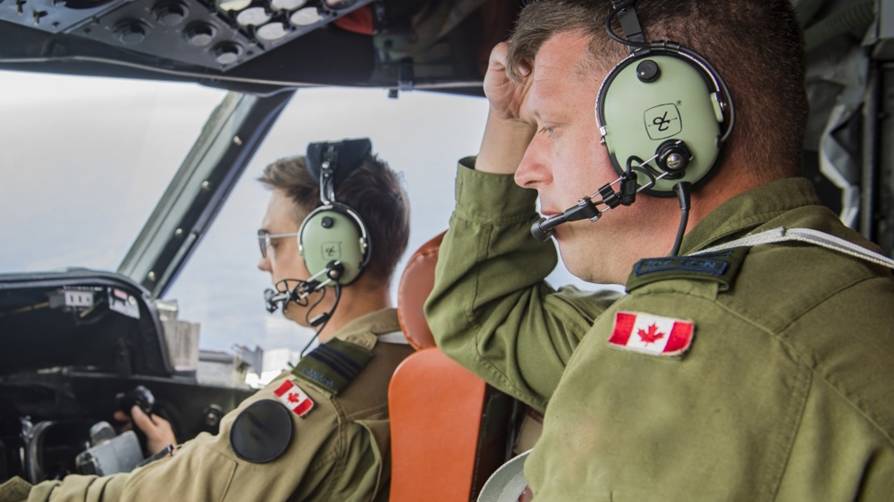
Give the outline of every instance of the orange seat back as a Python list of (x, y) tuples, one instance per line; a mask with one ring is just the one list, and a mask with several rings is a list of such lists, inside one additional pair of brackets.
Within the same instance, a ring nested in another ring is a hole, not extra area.
[(402, 329), (410, 344), (417, 350), (425, 348), (435, 347), (434, 339), (423, 313), (424, 304), (433, 288), (435, 269), (437, 262), (439, 248), (444, 236), (443, 232), (432, 239), (423, 244), (410, 258), (401, 277), (398, 289), (398, 318)]
[(428, 348), (413, 354), (403, 361), (393, 376), (389, 388), (389, 412), (392, 434), (392, 472), (390, 502), (402, 502), (429, 500), (466, 502), (471, 499), (481, 415), (486, 387), (483, 381), (448, 358), (436, 348)]
[(392, 469), (390, 495), (390, 502), (415, 502), (423, 500), (435, 500), (443, 502), (466, 502), (475, 498), (486, 479), (505, 459), (507, 435), (512, 406), (511, 399), (489, 387), (478, 377), (447, 357), (435, 347), (431, 333), (423, 315), (423, 306), (433, 286), (438, 249), (442, 238), (441, 234), (425, 244), (412, 256), (402, 276), (398, 291), (398, 315), (404, 334), (417, 351), (402, 362), (393, 374), (389, 387), (389, 413), (391, 428)]

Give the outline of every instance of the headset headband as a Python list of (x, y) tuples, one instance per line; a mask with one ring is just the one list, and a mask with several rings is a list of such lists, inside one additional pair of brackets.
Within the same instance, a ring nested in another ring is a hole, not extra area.
[(620, 23), (626, 40), (630, 42), (631, 53), (635, 52), (638, 45), (646, 45), (646, 41), (645, 34), (638, 17), (635, 4), (637, 0), (612, 0), (612, 6), (613, 12), (607, 20), (610, 24), (616, 16)]
[[(365, 269), (371, 259), (371, 248), (370, 235), (360, 215), (348, 205), (350, 201), (340, 202), (336, 200), (336, 187), (364, 164), (371, 154), (372, 148), (371, 141), (365, 138), (332, 142), (321, 142), (308, 145), (306, 159), (307, 170), (319, 183), (320, 195), (320, 205), (304, 218), (299, 231), (299, 250), (311, 277), (325, 273), (330, 280), (322, 285), (334, 283), (345, 286), (355, 281)], [(330, 274), (332, 267), (340, 266), (336, 277)]]
[(342, 182), (354, 171), (361, 166), (364, 160), (370, 156), (372, 149), (371, 141), (367, 138), (361, 139), (351, 139), (338, 142), (320, 142), (308, 144), (306, 158), (307, 168), (312, 177), (320, 183), (320, 199), (323, 204), (330, 204), (336, 201), (335, 192), (335, 187)]

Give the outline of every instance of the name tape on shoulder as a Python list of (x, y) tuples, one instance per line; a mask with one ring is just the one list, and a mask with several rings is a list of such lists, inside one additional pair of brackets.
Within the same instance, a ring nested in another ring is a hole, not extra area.
[(641, 353), (654, 356), (667, 357), (681, 356), (688, 351), (692, 344), (695, 328), (694, 322), (638, 312), (619, 311), (615, 315), (613, 328), (608, 343), (614, 348)]
[(287, 378), (273, 393), (281, 403), (282, 402), (287, 408), (300, 417), (307, 415), (313, 409), (315, 402), (299, 387), (293, 382), (291, 378)]

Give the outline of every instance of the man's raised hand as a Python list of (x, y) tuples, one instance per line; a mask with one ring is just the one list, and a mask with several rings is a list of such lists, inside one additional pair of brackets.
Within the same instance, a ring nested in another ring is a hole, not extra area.
[(523, 101), (525, 93), (529, 85), (527, 80), (531, 70), (525, 63), (514, 68), (521, 79), (517, 81), (508, 74), (508, 46), (507, 42), (501, 42), (492, 49), (483, 85), (485, 94), (489, 101), (491, 112), (497, 118), (505, 120), (519, 120), (519, 110)]
[(484, 80), (484, 91), (490, 105), (490, 109), (476, 165), (478, 171), (502, 174), (513, 174), (522, 159), (529, 143), (536, 130), (536, 125), (522, 121), (519, 113), (529, 86), (530, 68), (524, 64), (516, 68), (517, 79), (513, 79), (508, 72), (508, 44), (503, 42), (493, 48)]

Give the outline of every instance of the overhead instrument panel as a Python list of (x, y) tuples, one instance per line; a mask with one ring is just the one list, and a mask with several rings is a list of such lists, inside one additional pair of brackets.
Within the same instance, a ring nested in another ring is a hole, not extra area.
[(42, 31), (74, 35), (149, 55), (222, 71), (226, 71), (263, 53), (331, 22), (367, 4), (373, 0), (0, 0), (0, 19)]

